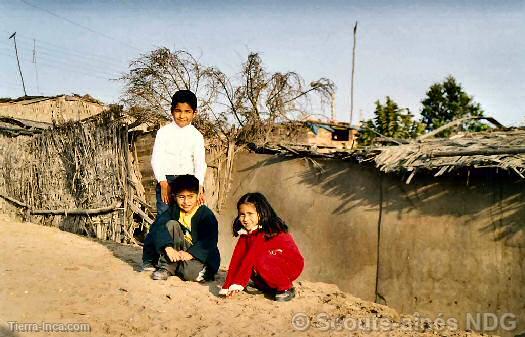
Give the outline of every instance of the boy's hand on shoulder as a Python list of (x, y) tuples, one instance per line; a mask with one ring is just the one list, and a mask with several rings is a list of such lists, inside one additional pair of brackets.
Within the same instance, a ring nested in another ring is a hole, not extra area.
[(171, 262), (176, 262), (182, 260), (180, 253), (182, 252), (177, 251), (172, 247), (166, 247), (165, 250), (166, 254)]
[(206, 201), (204, 188), (205, 187), (201, 186), (200, 187), (198, 198), (198, 205), (202, 205), (205, 204)]
[(166, 180), (159, 182), (161, 189), (161, 197), (163, 202), (167, 204), (170, 204), (171, 202), (170, 197), (171, 189), (169, 184), (167, 180)]

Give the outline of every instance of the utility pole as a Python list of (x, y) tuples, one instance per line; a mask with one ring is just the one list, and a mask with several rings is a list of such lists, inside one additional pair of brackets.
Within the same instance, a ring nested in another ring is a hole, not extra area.
[(352, 64), (351, 85), (351, 90), (350, 111), (350, 124), (351, 126), (353, 122), (354, 102), (354, 82), (355, 64), (355, 60), (356, 40), (356, 35), (358, 22), (356, 20), (355, 25), (353, 31), (353, 43), (352, 60)]
[(14, 32), (9, 38), (9, 39), (13, 38), (14, 42), (16, 58), (17, 58), (18, 69), (21, 77), (24, 92), (24, 96), (27, 96), (24, 80), (20, 66), (18, 54), (17, 50), (16, 39), (16, 32)]
[(336, 119), (336, 96), (335, 92), (331, 94), (331, 121), (335, 121)]

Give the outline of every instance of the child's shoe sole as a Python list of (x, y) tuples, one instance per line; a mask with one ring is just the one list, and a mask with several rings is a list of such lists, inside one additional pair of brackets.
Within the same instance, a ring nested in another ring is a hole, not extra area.
[(275, 301), (280, 302), (286, 302), (291, 300), (296, 297), (294, 296), (296, 295), (295, 288), (293, 287), (283, 292), (280, 292), (276, 293), (275, 297)]

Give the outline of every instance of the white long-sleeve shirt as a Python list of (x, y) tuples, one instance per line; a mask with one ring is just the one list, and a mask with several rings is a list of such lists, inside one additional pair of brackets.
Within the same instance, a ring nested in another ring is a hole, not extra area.
[(166, 180), (166, 175), (180, 175), (189, 174), (193, 175), (198, 179), (201, 186), (204, 186), (204, 179), (207, 166), (205, 158), (204, 136), (191, 124), (181, 128), (174, 121), (158, 129), (153, 148), (151, 163), (155, 177), (158, 182)]

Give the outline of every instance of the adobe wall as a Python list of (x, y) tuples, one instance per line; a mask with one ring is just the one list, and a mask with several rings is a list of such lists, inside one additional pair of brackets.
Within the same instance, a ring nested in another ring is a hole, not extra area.
[[(466, 322), (466, 313), (495, 313), (499, 315), (510, 313), (521, 316), (520, 331), (525, 330), (525, 185), (523, 180), (490, 176), (471, 178), (468, 186), (465, 178), (426, 178), (418, 176), (409, 186), (398, 180), (385, 178), (383, 186), (383, 210), (382, 215), (379, 266), (379, 284), (378, 291), (384, 298), (384, 303), (402, 312), (418, 312), (428, 315), (442, 313)], [(500, 330), (502, 336), (512, 335)]]

